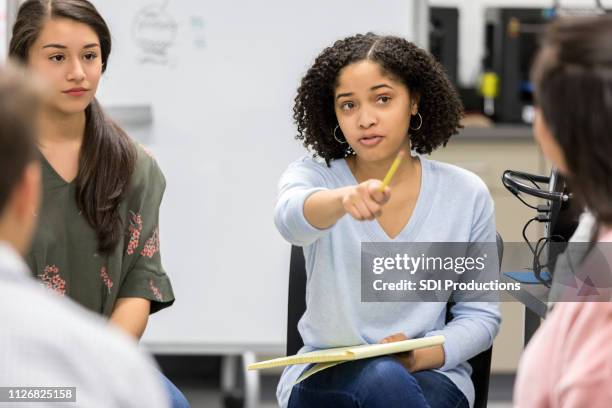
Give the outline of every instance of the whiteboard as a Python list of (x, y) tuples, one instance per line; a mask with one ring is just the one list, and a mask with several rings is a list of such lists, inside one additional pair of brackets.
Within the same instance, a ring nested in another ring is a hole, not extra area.
[(151, 0), (96, 0), (95, 4), (110, 25), (114, 43), (109, 64), (98, 95), (104, 106), (150, 106), (152, 124), (146, 132), (133, 132), (132, 136), (143, 140), (156, 157), (167, 178), (167, 189), (162, 206), (160, 223), (162, 260), (174, 286), (176, 301), (174, 306), (152, 316), (143, 341), (154, 347), (168, 345), (179, 348), (191, 345), (205, 351), (225, 348), (273, 349), (281, 351), (285, 342), (289, 255), (290, 247), (278, 234), (272, 221), (279, 177), (290, 162), (306, 152), (295, 139), (295, 129), (291, 119), (293, 99), (300, 79), (320, 51), (337, 39), (353, 33), (371, 31), (411, 36), (411, 2), (404, 0), (377, 2), (371, 0), (253, 1)]
[(0, 1), (0, 62), (4, 62), (6, 60), (6, 56), (8, 48), (8, 25), (7, 6), (8, 0), (4, 1)]

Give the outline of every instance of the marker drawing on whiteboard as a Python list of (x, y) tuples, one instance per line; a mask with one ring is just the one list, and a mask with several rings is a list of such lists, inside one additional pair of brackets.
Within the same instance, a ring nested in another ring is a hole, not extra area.
[(169, 52), (174, 45), (177, 33), (178, 25), (174, 18), (170, 15), (166, 8), (168, 0), (158, 3), (150, 4), (140, 9), (133, 20), (132, 33), (134, 39), (140, 51), (138, 58), (138, 62), (143, 65), (149, 64), (165, 66), (171, 66), (172, 59)]

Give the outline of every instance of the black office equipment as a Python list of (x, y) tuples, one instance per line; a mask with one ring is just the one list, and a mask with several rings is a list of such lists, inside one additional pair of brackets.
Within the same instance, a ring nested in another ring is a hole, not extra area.
[(486, 62), (499, 78), (499, 92), (496, 102), (496, 120), (501, 122), (530, 123), (533, 102), (532, 87), (529, 78), (529, 73), (532, 61), (538, 48), (539, 37), (552, 17), (550, 10), (530, 8), (492, 8), (485, 11), (486, 52), (487, 58)]
[(546, 25), (559, 16), (576, 16), (599, 15), (607, 12), (599, 0), (595, 0), (590, 6), (578, 7), (565, 7), (560, 0), (556, 0), (549, 8), (489, 8), (485, 10), (485, 58), (483, 62), (483, 70), (491, 70), (499, 76), (499, 94), (495, 101), (495, 119), (500, 122), (531, 123), (533, 119), (533, 89), (529, 76), (531, 65), (539, 46), (540, 36), (546, 30)]
[(458, 50), (459, 46), (458, 35), (458, 23), (459, 13), (457, 8), (430, 7), (430, 14), (429, 50), (436, 60), (442, 64), (451, 82), (457, 87), (458, 83)]
[[(578, 219), (582, 210), (573, 200), (565, 179), (557, 170), (553, 169), (549, 177), (511, 170), (507, 170), (503, 173), (502, 180), (503, 185), (524, 204), (536, 211), (536, 215), (526, 223), (523, 229), (523, 236), (533, 253), (533, 268), (535, 276), (545, 285), (550, 286), (554, 272), (554, 266), (558, 255), (564, 251), (568, 241), (574, 232), (578, 224)], [(545, 235), (536, 242), (535, 249), (529, 243), (525, 232), (529, 224), (534, 221), (545, 222)], [(522, 197), (524, 195), (546, 200), (546, 204), (534, 206), (526, 202)], [(549, 273), (549, 278), (542, 278), (542, 270), (546, 267)], [(543, 253), (546, 259), (544, 263), (540, 260)], [(542, 188), (539, 184), (548, 185), (547, 189)], [(552, 242), (558, 243), (553, 246), (547, 244)], [(548, 252), (543, 252), (548, 247)]]

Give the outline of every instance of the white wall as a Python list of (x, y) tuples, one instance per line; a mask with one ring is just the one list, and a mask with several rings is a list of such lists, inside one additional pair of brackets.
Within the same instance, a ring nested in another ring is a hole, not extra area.
[[(543, 8), (552, 7), (554, 3), (552, 0), (429, 0), (430, 6), (447, 7), (456, 7), (459, 11), (459, 60), (458, 64), (460, 84), (466, 85), (476, 83), (479, 74), (481, 61), (484, 54), (484, 16), (486, 8), (495, 7), (534, 8)], [(596, 5), (594, 0), (563, 0), (560, 5), (564, 6), (588, 7)], [(612, 0), (602, 0), (603, 6), (607, 8), (612, 7)]]
[(7, 46), (7, 17), (6, 13), (7, 7), (7, 1), (0, 1), (0, 62), (4, 62), (6, 58)]
[[(174, 306), (152, 317), (144, 341), (159, 344), (199, 344), (214, 350), (215, 345), (276, 345), (281, 350), (285, 339), (289, 246), (275, 230), (272, 217), (279, 177), (289, 163), (306, 152), (294, 138), (295, 129), (291, 118), (293, 99), (300, 79), (319, 52), (339, 38), (359, 32), (374, 31), (411, 37), (411, 3), (401, 0), (386, 0), (384, 8), (376, 9), (371, 0), (314, 0), (307, 2), (272, 0), (262, 2), (197, 0), (94, 0), (113, 33), (113, 51), (99, 93), (100, 101), (107, 106), (149, 105), (152, 109), (152, 131), (145, 142), (153, 151), (167, 178), (167, 188), (161, 212), (161, 249), (165, 267), (172, 279), (177, 299)], [(146, 52), (143, 42), (149, 46), (158, 45), (167, 52)], [(144, 62), (147, 58), (158, 59), (157, 63)]]

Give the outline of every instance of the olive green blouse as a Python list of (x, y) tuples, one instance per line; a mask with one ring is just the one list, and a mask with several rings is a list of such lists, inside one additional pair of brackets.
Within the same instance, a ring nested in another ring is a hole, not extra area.
[(37, 215), (38, 225), (31, 251), (26, 259), (34, 276), (41, 280), (42, 284), (59, 294), (67, 296), (94, 312), (109, 316), (117, 299), (125, 297), (145, 298), (151, 300), (151, 314), (174, 303), (174, 296), (170, 282), (161, 264), (158, 220), (160, 205), (165, 188), (165, 179), (155, 160), (143, 147), (136, 145), (137, 159), (128, 190), (120, 206), (120, 215), (125, 232), (111, 255), (98, 254), (95, 232), (78, 209), (75, 196), (75, 183), (63, 180), (41, 154), (43, 193), (41, 207)]

